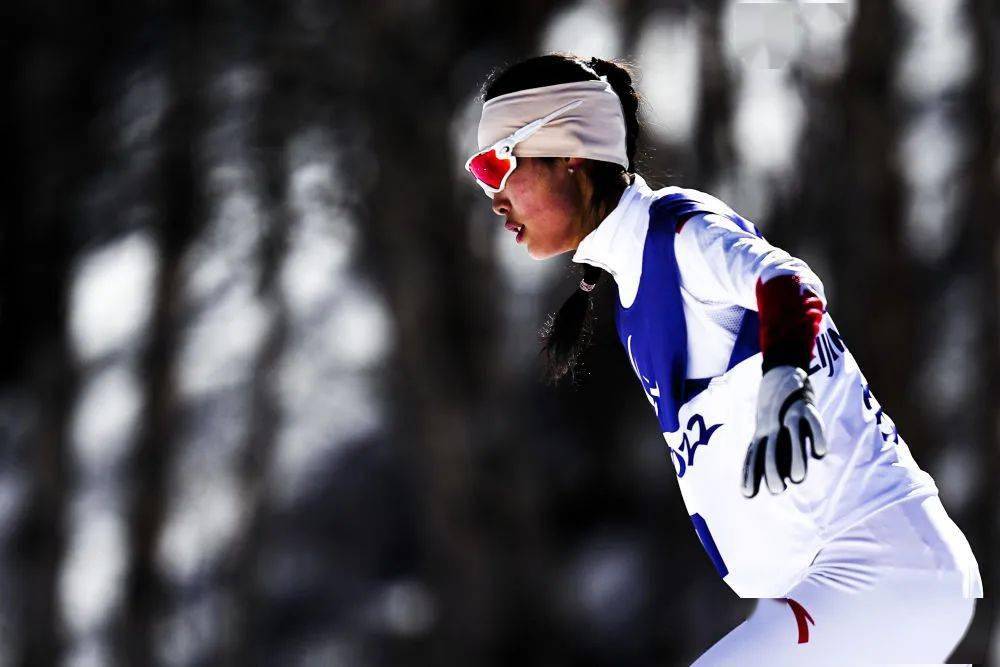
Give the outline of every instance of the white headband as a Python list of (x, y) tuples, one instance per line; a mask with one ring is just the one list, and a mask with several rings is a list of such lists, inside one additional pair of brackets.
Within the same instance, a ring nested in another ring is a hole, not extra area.
[(600, 80), (590, 80), (558, 84), (517, 91), (493, 98), (484, 103), (478, 131), (479, 150), (485, 149), (531, 122), (574, 100), (583, 100), (583, 103), (550, 121), (531, 136), (515, 146), (513, 154), (519, 157), (580, 157), (615, 163), (627, 168), (629, 163), (626, 151), (626, 128), (620, 99), (603, 75)]

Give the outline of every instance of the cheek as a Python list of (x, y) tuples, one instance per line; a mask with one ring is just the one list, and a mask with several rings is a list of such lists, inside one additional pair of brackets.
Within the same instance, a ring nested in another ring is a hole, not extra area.
[(549, 192), (537, 202), (537, 214), (541, 224), (551, 233), (557, 235), (569, 232), (573, 226), (574, 210), (572, 199), (558, 193)]
[(526, 172), (512, 174), (506, 186), (508, 198), (512, 207), (511, 217), (528, 225), (530, 233), (536, 242), (546, 238), (556, 242), (573, 231), (573, 222), (575, 213), (573, 192), (566, 189), (560, 189), (558, 184), (543, 184), (544, 179), (537, 175)]
[(518, 169), (508, 180), (504, 191), (515, 211), (527, 211), (535, 208), (535, 194), (532, 189), (530, 179), (526, 178), (527, 174)]

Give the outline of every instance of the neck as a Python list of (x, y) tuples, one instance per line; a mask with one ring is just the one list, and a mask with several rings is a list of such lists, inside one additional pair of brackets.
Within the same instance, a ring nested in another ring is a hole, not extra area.
[(600, 203), (597, 210), (597, 221), (594, 225), (594, 228), (599, 225), (616, 206), (620, 200), (623, 193), (627, 186), (627, 184), (623, 182), (616, 184), (614, 188), (609, 194), (608, 198)]
[(616, 182), (613, 188), (609, 191), (607, 195), (592, 211), (587, 212), (592, 214), (584, 220), (582, 233), (577, 240), (576, 246), (578, 246), (580, 241), (599, 226), (603, 221), (617, 205), (620, 200), (623, 193), (630, 183), (627, 177), (620, 182)]

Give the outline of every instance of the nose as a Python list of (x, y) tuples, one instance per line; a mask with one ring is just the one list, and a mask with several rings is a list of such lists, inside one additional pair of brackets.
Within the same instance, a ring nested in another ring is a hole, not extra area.
[(508, 215), (510, 208), (508, 202), (497, 194), (493, 197), (492, 209), (496, 215)]

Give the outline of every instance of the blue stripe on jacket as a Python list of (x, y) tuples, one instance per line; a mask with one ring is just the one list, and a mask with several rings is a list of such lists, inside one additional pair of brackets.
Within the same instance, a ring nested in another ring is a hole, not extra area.
[[(636, 298), (628, 309), (617, 303), (615, 320), (620, 339), (648, 398), (653, 405), (663, 432), (675, 432), (679, 426), (677, 414), (682, 404), (704, 390), (711, 378), (685, 380), (687, 365), (687, 335), (674, 242), (677, 225), (691, 216), (701, 213), (715, 213), (725, 216), (747, 231), (764, 238), (754, 225), (720, 203), (697, 191), (685, 189), (661, 197), (650, 205), (648, 230), (643, 253), (641, 278)], [(759, 351), (759, 319), (756, 311), (746, 310), (732, 351), (727, 370)]]

